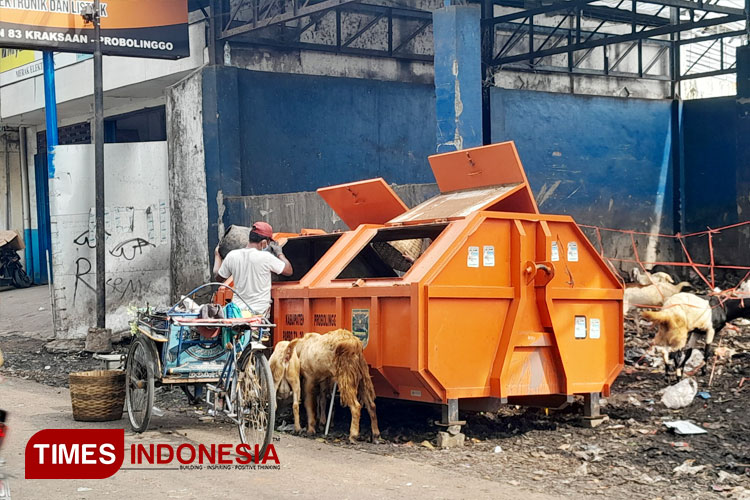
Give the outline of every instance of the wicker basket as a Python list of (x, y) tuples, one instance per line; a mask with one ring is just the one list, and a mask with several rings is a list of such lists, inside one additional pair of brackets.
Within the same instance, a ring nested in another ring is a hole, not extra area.
[(106, 421), (119, 420), (122, 416), (125, 397), (125, 372), (121, 370), (98, 370), (93, 371), (70, 373), (69, 382), (73, 413), (73, 418), (78, 421)]

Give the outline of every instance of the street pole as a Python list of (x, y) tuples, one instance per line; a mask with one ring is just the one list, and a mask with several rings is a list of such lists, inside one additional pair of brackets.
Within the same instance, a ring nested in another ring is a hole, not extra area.
[(94, 0), (94, 35), (95, 39), (94, 56), (94, 131), (95, 153), (95, 183), (96, 239), (96, 296), (97, 328), (102, 329), (106, 328), (105, 252), (106, 245), (105, 236), (105, 213), (104, 172), (104, 132), (103, 97), (102, 64), (100, 14), (100, 0)]

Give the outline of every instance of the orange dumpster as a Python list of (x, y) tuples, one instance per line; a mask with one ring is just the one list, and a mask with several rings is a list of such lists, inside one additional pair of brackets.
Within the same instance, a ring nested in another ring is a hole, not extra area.
[(296, 273), (274, 285), (275, 341), (293, 339), (313, 330), (323, 333), (343, 327), (352, 331), (365, 343), (365, 352), (378, 396), (448, 405), (455, 422), (458, 408), (490, 409), (504, 403), (557, 407), (579, 394), (586, 395), (589, 412), (595, 414), (599, 393), (606, 395), (623, 365), (622, 285), (570, 216), (539, 214), (514, 144), (509, 142), (437, 155), (429, 158), (441, 194), (409, 210), (382, 178), (320, 189), (319, 193), (350, 228), (349, 232), (288, 237), (284, 249)]
[(312, 331), (323, 333), (340, 328), (349, 329), (362, 340), (378, 397), (443, 404), (443, 425), (459, 425), (458, 409), (492, 410), (505, 403), (557, 408), (571, 401), (575, 395), (584, 395), (586, 418), (597, 419), (599, 395), (609, 395), (610, 387), (623, 366), (624, 345), (622, 301), (622, 285), (570, 216), (540, 214), (513, 142), (508, 142), (438, 155), (429, 158), (441, 194), (410, 210), (381, 178), (319, 189), (319, 194), (352, 230), (338, 234), (307, 230), (297, 235), (284, 232), (284, 252), (293, 264), (294, 275), (277, 280), (273, 290), (274, 342), (296, 338)]

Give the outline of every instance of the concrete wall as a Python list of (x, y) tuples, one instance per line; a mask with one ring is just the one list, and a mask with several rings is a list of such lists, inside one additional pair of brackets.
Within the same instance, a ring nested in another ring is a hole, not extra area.
[[(127, 308), (132, 306), (159, 305), (167, 303), (170, 297), (170, 271), (171, 231), (167, 166), (167, 144), (162, 142), (105, 145), (106, 174), (105, 179), (107, 210), (105, 214), (105, 225), (108, 235), (106, 243), (106, 267), (107, 327), (117, 331), (127, 330), (131, 316)], [(94, 190), (94, 154), (92, 145), (56, 147), (56, 177), (50, 180), (50, 203), (52, 234), (52, 257), (54, 277), (54, 299), (55, 333), (58, 338), (82, 338), (95, 323), (96, 299), (95, 245)]]
[[(268, 221), (276, 231), (297, 232), (304, 228), (316, 228), (328, 231), (345, 230), (349, 229), (316, 192), (299, 192), (293, 193), (247, 196), (233, 196), (224, 198), (224, 205), (229, 212), (242, 214), (240, 218), (230, 223), (248, 226), (254, 221), (261, 220)], [(415, 206), (439, 193), (436, 183), (422, 184), (392, 185), (398, 196), (410, 207)]]
[[(550, 213), (569, 213), (581, 223), (608, 227), (650, 230), (656, 224), (666, 230), (672, 229), (670, 101), (662, 101), (592, 97), (498, 89), (492, 89), (492, 142), (511, 140), (515, 142), (541, 210)], [(658, 199), (661, 193), (664, 197), (661, 206)]]
[[(683, 179), (684, 233), (697, 232), (748, 220), (750, 213), (750, 186), (748, 170), (750, 147), (746, 139), (750, 130), (748, 124), (746, 99), (731, 97), (685, 101), (682, 107)], [(747, 249), (750, 244), (750, 227), (745, 226), (724, 231), (713, 235), (714, 257), (717, 264), (745, 266), (750, 265)], [(688, 238), (688, 249), (693, 259), (700, 262), (710, 262), (710, 254), (707, 236)], [(745, 275), (743, 271), (730, 278), (734, 283)]]
[[(433, 80), (433, 64), (428, 62), (399, 60), (379, 57), (366, 57), (305, 50), (283, 50), (265, 47), (248, 48), (244, 47), (235, 47), (230, 44), (225, 52), (225, 64), (239, 68), (257, 71), (351, 78), (373, 79), (411, 83), (431, 84)], [(430, 45), (432, 43), (430, 30)]]
[(20, 159), (19, 136), (17, 131), (8, 130), (4, 132), (0, 131), (0, 229), (16, 230), (23, 235), (21, 164)]
[(399, 184), (433, 182), (426, 157), (435, 151), (435, 118), (434, 93), (431, 86), (366, 80), (254, 72), (232, 68), (208, 67), (203, 72), (203, 108), (209, 231), (209, 249), (215, 246), (225, 227), (233, 223), (246, 222), (247, 215), (238, 203), (225, 204), (223, 200), (231, 197), (309, 191), (328, 185), (374, 177), (384, 177), (387, 181)]
[(738, 199), (737, 183), (729, 181), (737, 178), (737, 151), (735, 146), (737, 134), (736, 111), (736, 99), (732, 97), (711, 99), (684, 101), (682, 114), (684, 153), (683, 157), (685, 177), (684, 182), (685, 232), (703, 231), (707, 226), (715, 227), (732, 224), (738, 221)]
[[(492, 90), (492, 142), (514, 140), (542, 212), (571, 214), (580, 224), (657, 233), (673, 231), (671, 102), (664, 101), (594, 97), (497, 89)], [(636, 238), (641, 259), (652, 261), (670, 259), (674, 248), (654, 238)], [(629, 234), (605, 233), (604, 244), (608, 256), (632, 260), (634, 254)], [(633, 265), (623, 264), (624, 270)]]
[[(229, 224), (248, 224), (259, 218), (273, 220), (280, 229), (296, 230), (302, 227), (340, 228), (333, 214), (310, 192), (322, 186), (376, 177), (398, 185), (434, 182), (426, 157), (435, 152), (434, 90), (428, 86), (390, 82), (254, 72), (232, 68), (206, 68), (202, 74), (205, 160), (208, 222), (208, 249), (212, 249)], [(542, 211), (571, 214), (582, 224), (656, 232), (673, 230), (671, 102), (667, 101), (593, 97), (500, 89), (492, 89), (493, 142), (515, 140)], [(641, 241), (641, 257), (662, 258), (672, 249), (662, 249), (653, 241)], [(609, 238), (608, 249), (630, 248), (630, 239)]]
[[(196, 272), (182, 280), (180, 289), (202, 282), (211, 259), (202, 253), (194, 262), (195, 249), (212, 250), (229, 224), (247, 225), (258, 219), (267, 219), (280, 230), (296, 231), (304, 227), (318, 227), (328, 230), (343, 229), (340, 221), (314, 193), (317, 187), (380, 176), (399, 186), (434, 182), (426, 158), (435, 151), (434, 91), (430, 86), (394, 82), (257, 72), (228, 67), (210, 67), (173, 89), (171, 98), (170, 148), (174, 152), (172, 184), (190, 181), (190, 187), (173, 190), (194, 193), (187, 198), (195, 211), (174, 230), (192, 234), (173, 249)], [(672, 101), (584, 96), (494, 88), (491, 93), (493, 142), (515, 140), (540, 208), (545, 212), (571, 214), (579, 223), (605, 227), (667, 233), (676, 232), (673, 165), (674, 145), (681, 144), (672, 132)], [(710, 155), (690, 152), (701, 144), (697, 135), (709, 123), (725, 123), (714, 102), (699, 102), (683, 113), (686, 154), (694, 157), (684, 165), (686, 216), (694, 217), (691, 208), (706, 203), (722, 213), (729, 213), (739, 191), (716, 190), (715, 202), (691, 187), (704, 185), (701, 175), (711, 182)], [(641, 260), (670, 260), (676, 248), (658, 239), (636, 238)], [(629, 235), (604, 235), (608, 255), (628, 259), (634, 257)], [(202, 160), (205, 164), (206, 235), (198, 235), (190, 220), (201, 218)], [(707, 145), (733, 138), (734, 131), (721, 129), (705, 139)], [(407, 201), (417, 203), (434, 193), (426, 188)], [(727, 162), (732, 163), (730, 151), (722, 151)], [(197, 106), (198, 94), (203, 96), (202, 106)], [(181, 211), (173, 199), (174, 212)], [(701, 115), (701, 106), (711, 110)]]
[(204, 152), (202, 99), (203, 85), (202, 73), (198, 71), (169, 89), (167, 93), (167, 133), (169, 148), (169, 199), (172, 222), (171, 275), (174, 294), (184, 293), (209, 280), (209, 248), (206, 228), (208, 224), (205, 158)]

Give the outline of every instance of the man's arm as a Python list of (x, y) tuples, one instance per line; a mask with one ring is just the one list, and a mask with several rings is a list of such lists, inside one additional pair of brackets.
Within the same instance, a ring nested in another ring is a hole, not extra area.
[(277, 256), (285, 265), (284, 269), (281, 274), (285, 276), (289, 276), (293, 274), (293, 269), (291, 264), (289, 260), (285, 257), (283, 253), (281, 253), (281, 254)]
[(223, 282), (227, 280), (229, 276), (225, 277), (221, 276), (220, 271), (221, 267), (223, 263), (223, 260), (219, 252), (219, 248), (218, 245), (215, 249), (214, 258), (215, 258), (214, 263), (212, 276), (214, 281)]
[(290, 262), (284, 255), (281, 246), (275, 242), (271, 242), (269, 246), (272, 252), (280, 261), (284, 263), (284, 268), (280, 273), (276, 273), (286, 276), (289, 276), (293, 274), (293, 270), (292, 266)]

